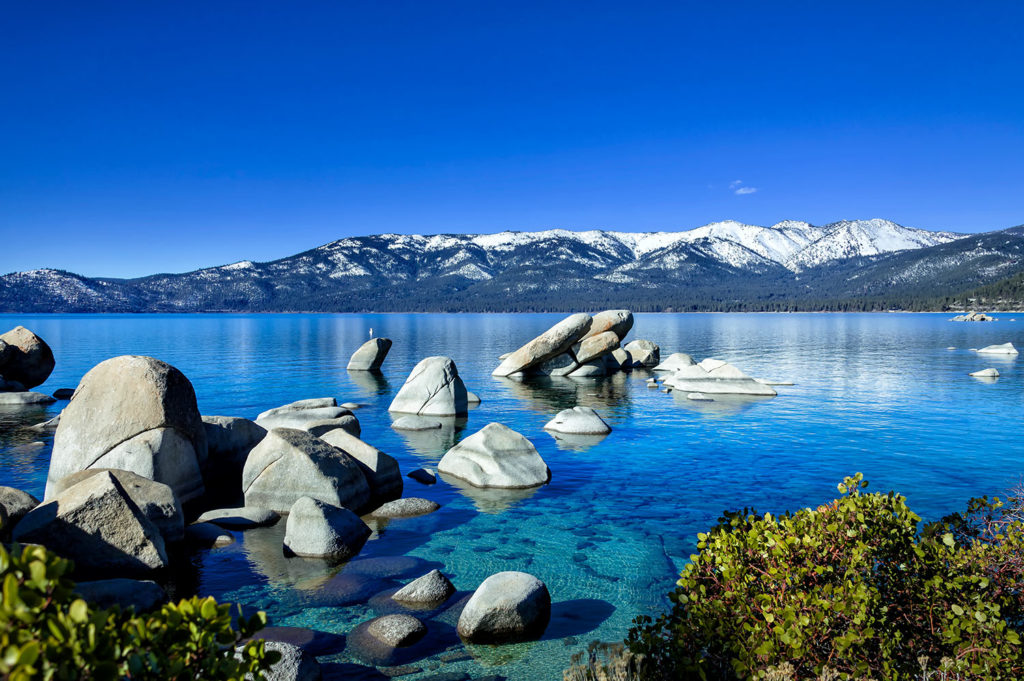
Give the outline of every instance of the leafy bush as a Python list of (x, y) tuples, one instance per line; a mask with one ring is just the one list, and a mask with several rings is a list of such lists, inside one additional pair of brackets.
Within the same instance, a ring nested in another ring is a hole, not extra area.
[(37, 545), (21, 546), (15, 544), (10, 551), (0, 545), (0, 674), (14, 681), (41, 678), (60, 680), (153, 679), (244, 679), (248, 673), (257, 680), (281, 655), (265, 649), (263, 641), (248, 641), (236, 656), (236, 648), (266, 623), (264, 612), (248, 618), (239, 616), (237, 631), (232, 625), (229, 605), (218, 605), (213, 598), (194, 598), (166, 605), (151, 614), (137, 614), (132, 610), (96, 610), (73, 594), (74, 584), (67, 578), (72, 564)]
[(842, 496), (829, 504), (776, 517), (745, 511), (726, 515), (712, 531), (698, 535), (698, 548), (670, 596), (673, 609), (656, 620), (638, 618), (626, 644), (646, 661), (647, 678), (758, 679), (1015, 679), (1024, 677), (1024, 658), (1019, 631), (1024, 624), (1024, 526), (1000, 500), (973, 499), (966, 511), (918, 528), (920, 518), (908, 508), (902, 495), (862, 492), (867, 485), (859, 473), (838, 486)]

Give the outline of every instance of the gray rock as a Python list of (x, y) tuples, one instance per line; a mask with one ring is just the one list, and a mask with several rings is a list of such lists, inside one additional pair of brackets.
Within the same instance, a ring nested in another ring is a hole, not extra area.
[(323, 398), (312, 398), (300, 400), (267, 410), (261, 413), (257, 416), (257, 420), (286, 413), (311, 409), (334, 407), (338, 406), (335, 398), (331, 397), (325, 397)]
[(0, 392), (0, 406), (21, 406), (50, 404), (56, 401), (52, 396), (41, 393), (28, 391), (21, 391), (19, 392)]
[(611, 428), (607, 425), (594, 409), (584, 406), (577, 406), (560, 412), (544, 426), (545, 430), (561, 433), (570, 434), (599, 435), (611, 432)]
[(467, 391), (467, 403), (470, 405), (479, 405), (481, 402), (481, 398), (475, 393), (471, 391)]
[(606, 310), (593, 315), (593, 320), (590, 329), (584, 338), (595, 336), (604, 332), (613, 331), (620, 341), (625, 338), (633, 326), (634, 321), (632, 313), (628, 310)]
[(369, 486), (360, 466), (352, 457), (310, 433), (293, 429), (273, 429), (250, 453), (243, 471), (242, 484), (246, 505), (263, 507), (286, 513), (300, 497), (308, 496), (333, 505), (344, 506), (358, 513), (365, 509), (371, 498)]
[(695, 360), (688, 353), (674, 353), (652, 369), (656, 372), (672, 372), (684, 367), (696, 365)]
[(454, 362), (449, 357), (436, 356), (425, 359), (418, 363), (408, 377), (389, 407), (389, 411), (431, 416), (455, 416), (466, 415), (468, 408), (467, 391)]
[(257, 418), (256, 424), (267, 430), (280, 427), (290, 428), (309, 429), (307, 424), (341, 418), (345, 416), (352, 416), (351, 411), (337, 406), (322, 407), (301, 409), (291, 409), (270, 414), (264, 413)]
[(196, 522), (185, 527), (185, 538), (188, 543), (204, 548), (216, 548), (229, 545), (235, 542), (234, 536), (231, 533), (212, 523), (208, 522)]
[(0, 527), (0, 541), (7, 541), (11, 537), (13, 529), (24, 516), (39, 504), (39, 500), (30, 494), (12, 487), (0, 486), (0, 510), (3, 514), (4, 521)]
[(404, 415), (398, 418), (392, 423), (391, 427), (397, 430), (416, 431), (433, 430), (442, 428), (443, 423), (439, 420), (412, 414), (408, 415)]
[(47, 499), (54, 483), (69, 474), (90, 468), (113, 468), (126, 470), (170, 486), (183, 505), (201, 496), (204, 491), (200, 468), (207, 458), (206, 436), (192, 385), (180, 371), (165, 363), (149, 357), (121, 356), (101, 362), (84, 376), (74, 398), (64, 409), (55, 436), (47, 482)]
[(342, 406), (341, 407), (352, 411), (366, 406), (367, 405), (353, 402), (346, 402), (338, 406)]
[(551, 604), (550, 594), (542, 581), (526, 572), (499, 572), (487, 578), (474, 593), (467, 603), (458, 620), (457, 631), (465, 642), (475, 643), (499, 644), (538, 639), (543, 634), (550, 620)]
[(60, 414), (46, 421), (27, 427), (31, 430), (39, 432), (55, 431), (59, 424), (60, 418)]
[(401, 603), (415, 606), (436, 607), (456, 593), (456, 589), (449, 579), (438, 570), (434, 570), (414, 580), (400, 589), (391, 596), (392, 599)]
[(379, 371), (386, 357), (392, 346), (392, 341), (387, 338), (375, 338), (364, 343), (351, 357), (347, 367), (348, 371)]
[(501, 424), (490, 423), (478, 432), (466, 438), (447, 452), (438, 465), (438, 471), (465, 481), (477, 487), (518, 488), (528, 488), (545, 484), (550, 478), (550, 471), (532, 443), (522, 435)]
[(625, 351), (629, 353), (634, 367), (653, 367), (659, 364), (660, 360), (660, 349), (658, 345), (648, 340), (633, 340), (624, 347)]
[(995, 345), (990, 345), (977, 350), (978, 354), (990, 354), (1013, 355), (1019, 354), (1018, 352), (1011, 342), (1007, 342), (1007, 343)]
[(567, 376), (573, 378), (590, 378), (607, 376), (607, 367), (603, 359), (597, 359), (580, 365)]
[(70, 400), (74, 395), (76, 389), (70, 388), (62, 388), (57, 390), (53, 392), (53, 397), (58, 400)]
[(392, 648), (410, 646), (422, 639), (427, 632), (426, 626), (416, 618), (406, 614), (392, 614), (376, 618), (367, 625), (367, 632), (379, 641)]
[(566, 376), (580, 366), (574, 356), (567, 352), (551, 358), (540, 364), (529, 369), (530, 374), (553, 376)]
[(300, 497), (291, 508), (287, 518), (284, 544), (290, 551), (299, 556), (348, 559), (358, 554), (371, 532), (370, 528), (356, 515), (349, 509), (333, 505), (308, 497)]
[(73, 473), (55, 482), (52, 489), (52, 497), (57, 497), (79, 483), (99, 473), (108, 472), (116, 478), (121, 487), (131, 500), (158, 530), (166, 543), (175, 543), (184, 539), (184, 522), (182, 506), (169, 486), (143, 477), (129, 471), (116, 469), (95, 468)]
[(430, 500), (412, 497), (408, 497), (388, 502), (373, 510), (369, 515), (379, 518), (396, 518), (411, 517), (429, 514), (441, 508), (440, 504)]
[(19, 326), (1, 335), (0, 339), (5, 345), (1, 354), (0, 372), (7, 381), (15, 381), (29, 390), (45, 382), (54, 369), (55, 361), (51, 349), (43, 340), (23, 326)]
[(619, 337), (613, 331), (605, 331), (605, 332), (587, 337), (578, 344), (574, 345), (573, 350), (577, 360), (581, 364), (585, 364), (603, 357), (618, 348), (620, 343)]
[(90, 604), (101, 609), (108, 609), (116, 605), (122, 609), (133, 608), (139, 613), (153, 610), (167, 601), (167, 596), (163, 588), (155, 582), (148, 580), (138, 580), (123, 578), (89, 581), (80, 581), (75, 584), (75, 592)]
[(606, 363), (610, 370), (614, 371), (621, 370), (628, 371), (633, 368), (633, 361), (631, 355), (620, 347), (611, 352), (608, 356)]
[(776, 391), (771, 387), (755, 380), (731, 365), (717, 360), (705, 360), (701, 364), (683, 367), (677, 370), (664, 381), (665, 387), (691, 393), (702, 393), (706, 395), (714, 395), (719, 394), (762, 396), (768, 397), (777, 395)]
[(314, 420), (296, 424), (294, 428), (305, 431), (317, 436), (322, 436), (332, 431), (340, 430), (358, 438), (361, 434), (361, 427), (357, 418), (351, 414), (346, 414), (337, 418)]
[(80, 575), (100, 574), (107, 575), (114, 571), (124, 574), (142, 573), (167, 566), (168, 560), (163, 539), (156, 527), (132, 501), (115, 476), (108, 471), (103, 471), (87, 478), (29, 512), (15, 528), (14, 539), (19, 542), (40, 544), (75, 562), (75, 571)]
[(592, 323), (591, 316), (582, 312), (566, 318), (526, 344), (504, 359), (498, 367), (493, 371), (491, 375), (502, 377), (525, 371), (567, 351), (590, 330)]
[[(264, 642), (265, 650), (278, 652), (281, 656), (278, 662), (273, 665), (269, 671), (263, 673), (263, 681), (320, 681), (322, 677), (322, 670), (319, 663), (313, 654), (304, 650), (300, 647), (286, 642), (268, 640)], [(240, 658), (240, 650), (235, 656)], [(247, 676), (247, 681), (251, 681), (251, 677)], [(259, 638), (259, 632), (255, 638)]]
[(241, 478), (243, 468), (249, 453), (266, 435), (266, 429), (247, 419), (227, 416), (202, 416), (208, 447), (208, 457), (203, 472), (205, 486), (207, 490), (206, 501), (218, 504), (236, 504), (242, 499)]
[(378, 505), (401, 497), (403, 489), (403, 480), (398, 463), (394, 458), (354, 436), (342, 430), (333, 430), (321, 436), (324, 441), (346, 453), (356, 461), (362, 471), (370, 490), (369, 506)]
[(277, 512), (264, 508), (247, 506), (244, 507), (215, 509), (202, 513), (196, 521), (200, 523), (211, 523), (225, 528), (242, 530), (273, 525), (279, 520), (280, 516)]
[(989, 368), (977, 371), (968, 374), (973, 377), (992, 378), (999, 377), (999, 372), (994, 368)]
[(691, 392), (686, 395), (687, 399), (693, 401), (697, 401), (710, 402), (715, 400), (702, 393), (698, 392)]
[(426, 468), (419, 468), (407, 474), (408, 477), (423, 484), (431, 485), (436, 483), (437, 479), (436, 474), (432, 469)]

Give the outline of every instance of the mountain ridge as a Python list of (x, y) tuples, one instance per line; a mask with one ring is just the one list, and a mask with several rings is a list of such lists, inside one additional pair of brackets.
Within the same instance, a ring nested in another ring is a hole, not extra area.
[[(1024, 236), (1009, 230), (972, 235), (914, 229), (884, 219), (837, 221), (821, 226), (791, 219), (766, 227), (728, 220), (678, 232), (629, 232), (610, 230), (504, 231), (490, 234), (376, 235), (342, 238), (281, 259), (262, 262), (245, 260), (183, 273), (155, 274), (132, 279), (92, 278), (49, 268), (0, 276), (0, 310), (11, 312), (394, 311), (443, 311), (560, 310), (584, 306), (590, 301), (633, 300), (642, 309), (769, 309), (781, 305), (816, 305), (825, 300), (856, 299), (873, 300), (902, 294), (949, 293), (990, 283), (1024, 266)], [(943, 281), (946, 291), (935, 291), (934, 281)]]

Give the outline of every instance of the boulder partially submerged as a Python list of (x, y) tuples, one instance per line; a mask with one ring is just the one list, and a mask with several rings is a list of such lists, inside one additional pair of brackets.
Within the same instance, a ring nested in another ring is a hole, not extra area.
[(995, 345), (990, 345), (977, 350), (978, 354), (1012, 355), (1019, 355), (1018, 351), (1011, 342), (1007, 342), (1007, 343)]
[(689, 366), (695, 365), (696, 361), (688, 353), (673, 353), (665, 360), (654, 367), (652, 371), (659, 372), (671, 372)]
[(597, 435), (610, 433), (611, 429), (594, 409), (584, 406), (577, 406), (560, 412), (544, 426), (545, 430), (566, 434)]
[(456, 589), (449, 579), (438, 570), (434, 570), (412, 581), (394, 593), (391, 598), (397, 602), (415, 607), (435, 607), (441, 604), (456, 593)]
[(981, 370), (970, 373), (969, 375), (973, 377), (986, 378), (998, 378), (1000, 375), (998, 371), (994, 368), (988, 368)]
[(550, 481), (550, 471), (532, 443), (522, 435), (499, 423), (490, 423), (478, 432), (466, 438), (448, 451), (438, 465), (438, 471), (464, 481), (476, 487), (487, 488), (491, 487), (515, 489), (536, 487)]
[(433, 356), (420, 361), (410, 374), (389, 407), (389, 411), (428, 416), (462, 416), (468, 414), (468, 401), (467, 390), (451, 357)]
[(457, 632), (464, 641), (471, 643), (498, 644), (534, 640), (543, 634), (550, 620), (551, 600), (547, 587), (542, 581), (527, 573), (510, 571), (498, 573), (487, 578), (477, 589), (467, 603), (458, 620)]
[(386, 357), (392, 346), (392, 341), (387, 338), (376, 338), (368, 341), (353, 353), (347, 366), (348, 371), (379, 371)]
[(84, 376), (73, 399), (63, 411), (55, 436), (47, 482), (46, 498), (50, 497), (54, 483), (69, 474), (90, 468), (124, 469), (169, 486), (183, 504), (201, 496), (205, 490), (200, 468), (208, 458), (205, 429), (197, 407), (193, 387), (186, 377), (174, 367), (154, 358), (139, 356), (120, 356), (101, 362)]
[(663, 384), (666, 388), (678, 390), (688, 393), (700, 393), (705, 395), (722, 394), (729, 395), (776, 396), (777, 392), (771, 387), (749, 376), (734, 366), (724, 361), (709, 358), (704, 360), (699, 364), (683, 366), (667, 377)]
[(41, 338), (23, 326), (18, 326), (0, 336), (0, 377), (9, 382), (15, 382), (21, 385), (23, 390), (28, 390), (44, 383), (55, 367), (55, 360), (51, 349)]
[(305, 496), (299, 498), (292, 506), (287, 518), (284, 544), (293, 554), (301, 556), (340, 559), (348, 559), (358, 554), (371, 533), (370, 528), (354, 513), (348, 509)]

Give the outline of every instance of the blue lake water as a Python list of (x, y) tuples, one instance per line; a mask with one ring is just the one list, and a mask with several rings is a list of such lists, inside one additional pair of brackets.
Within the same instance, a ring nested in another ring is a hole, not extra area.
[[(530, 493), (485, 493), (406, 480), (405, 495), (432, 498), (444, 506), (436, 514), (379, 525), (357, 561), (342, 567), (281, 555), (282, 526), (238, 534), (234, 545), (193, 555), (180, 587), (266, 609), (274, 625), (309, 627), (342, 635), (387, 609), (376, 595), (438, 566), (466, 594), (497, 570), (526, 570), (545, 581), (554, 599), (553, 621), (542, 641), (512, 646), (464, 648), (453, 634), (458, 609), (426, 613), (432, 635), (410, 659), (375, 661), (421, 668), (408, 680), (449, 672), (556, 681), (572, 655), (593, 639), (621, 640), (635, 615), (659, 613), (696, 539), (724, 510), (748, 506), (773, 513), (832, 500), (841, 477), (861, 470), (876, 490), (897, 489), (926, 520), (960, 509), (970, 496), (1006, 493), (1024, 475), (1022, 360), (977, 355), (967, 349), (1009, 341), (1024, 347), (1024, 320), (953, 324), (945, 314), (762, 314), (638, 315), (631, 338), (648, 338), (661, 345), (663, 358), (675, 351), (728, 360), (757, 378), (794, 381), (775, 398), (698, 403), (645, 387), (646, 370), (601, 379), (522, 382), (490, 377), (498, 357), (548, 328), (563, 315), (0, 315), (0, 329), (23, 323), (52, 346), (58, 365), (42, 391), (74, 386), (89, 367), (120, 353), (152, 355), (178, 367), (193, 381), (202, 413), (245, 416), (297, 399), (326, 396), (366, 404), (357, 413), (365, 440), (396, 457), (404, 471), (436, 464), (449, 446), (494, 420), (529, 437), (552, 470), (551, 483)], [(451, 355), (469, 389), (480, 395), (483, 403), (453, 429), (408, 437), (391, 429), (387, 406), (412, 367), (425, 356)], [(0, 482), (42, 495), (52, 439), (19, 428), (59, 413), (61, 402), (44, 409), (0, 412)], [(562, 446), (541, 428), (557, 411), (579, 404), (594, 407), (615, 430), (590, 448)], [(395, 341), (381, 377), (346, 372), (347, 359), (371, 329)], [(321, 658), (338, 677), (380, 678), (352, 644)], [(1002, 377), (983, 383), (967, 373), (994, 366)]]

